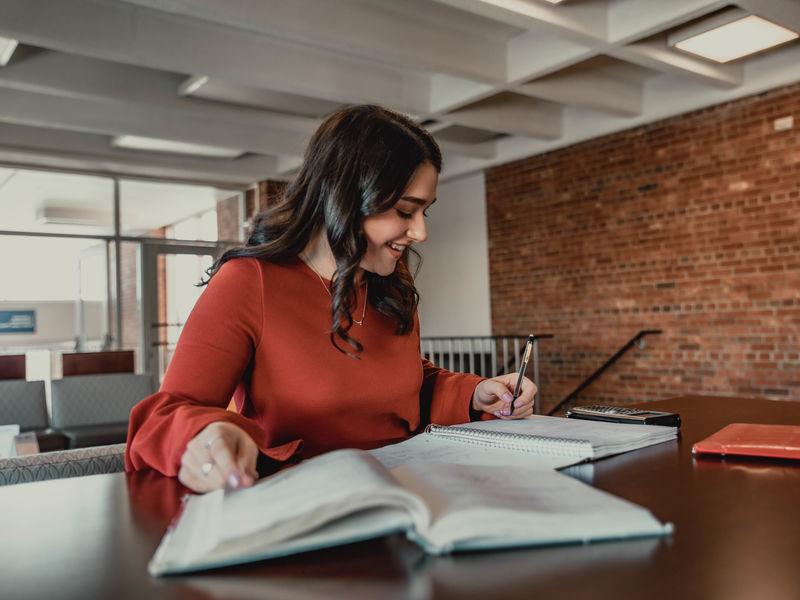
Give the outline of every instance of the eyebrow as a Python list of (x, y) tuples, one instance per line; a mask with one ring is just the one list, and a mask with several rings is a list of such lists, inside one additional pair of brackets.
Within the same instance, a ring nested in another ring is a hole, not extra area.
[[(399, 199), (404, 200), (412, 202), (419, 205), (424, 205), (428, 204), (427, 200), (418, 197), (412, 196), (404, 196)], [(430, 202), (430, 206), (431, 205), (436, 202), (437, 198), (435, 198)]]

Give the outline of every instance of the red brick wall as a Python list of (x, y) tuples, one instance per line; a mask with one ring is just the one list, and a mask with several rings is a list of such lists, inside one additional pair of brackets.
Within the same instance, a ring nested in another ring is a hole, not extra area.
[(221, 241), (224, 240), (240, 240), (241, 234), (241, 219), (239, 203), (239, 195), (235, 194), (228, 198), (217, 202), (216, 210), (217, 216), (217, 239)]
[[(560, 400), (640, 329), (663, 329), (663, 335), (648, 337), (645, 350), (632, 350), (581, 395), (579, 403), (627, 403), (693, 393), (800, 400), (800, 85), (794, 85), (608, 136), (491, 169), (486, 176), (493, 333), (553, 332), (558, 338), (542, 342), (542, 395), (545, 408)], [(773, 119), (793, 114), (796, 128), (783, 132), (773, 132)]]

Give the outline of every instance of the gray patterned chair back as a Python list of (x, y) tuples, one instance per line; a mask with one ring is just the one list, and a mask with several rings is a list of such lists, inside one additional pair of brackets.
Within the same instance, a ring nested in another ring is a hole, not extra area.
[(27, 381), (20, 379), (18, 380), (0, 380), (0, 425), (19, 424), (22, 431), (48, 428), (48, 421), (45, 394), (45, 385), (43, 381)]
[(52, 427), (59, 428), (128, 422), (130, 412), (134, 405), (152, 393), (152, 381), (149, 375), (141, 375), (129, 373), (116, 374), (74, 376), (52, 381)]
[(124, 458), (125, 444), (112, 445), (44, 453), (20, 457), (0, 459), (0, 486), (55, 479), (124, 471)]

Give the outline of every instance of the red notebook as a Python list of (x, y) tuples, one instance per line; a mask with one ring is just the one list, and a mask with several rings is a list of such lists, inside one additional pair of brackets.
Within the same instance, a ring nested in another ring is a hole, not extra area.
[(727, 426), (705, 439), (694, 444), (692, 453), (699, 454), (737, 455), (800, 459), (800, 426), (790, 425), (769, 425), (736, 423)]

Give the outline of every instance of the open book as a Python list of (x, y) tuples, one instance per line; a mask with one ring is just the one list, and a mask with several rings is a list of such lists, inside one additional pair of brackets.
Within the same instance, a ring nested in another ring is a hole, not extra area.
[(252, 488), (189, 496), (180, 516), (165, 535), (148, 567), (152, 575), (186, 572), (276, 557), (403, 532), (429, 554), (440, 554), (456, 551), (661, 535), (670, 531), (645, 509), (551, 470), (520, 466), (502, 467), (414, 463), (388, 470), (366, 451), (338, 450), (310, 460), (257, 483)]
[(370, 451), (385, 467), (391, 468), (414, 461), (439, 462), (479, 465), (527, 465), (555, 469), (637, 449), (675, 439), (678, 432), (677, 428), (652, 425), (636, 425), (543, 416), (533, 416), (525, 419), (482, 421), (452, 426), (432, 425), (422, 434), (400, 443)]

